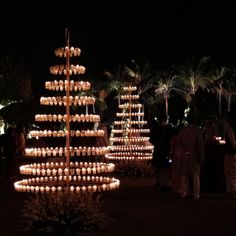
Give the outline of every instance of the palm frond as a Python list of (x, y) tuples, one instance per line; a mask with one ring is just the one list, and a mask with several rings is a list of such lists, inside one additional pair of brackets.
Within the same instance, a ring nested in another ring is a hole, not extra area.
[(136, 78), (137, 77), (137, 73), (135, 72), (127, 66), (124, 66), (125, 71), (128, 75), (129, 76), (132, 78)]

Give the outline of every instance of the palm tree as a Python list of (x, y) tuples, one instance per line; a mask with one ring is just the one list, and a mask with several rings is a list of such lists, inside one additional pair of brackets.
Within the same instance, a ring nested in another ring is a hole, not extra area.
[(149, 108), (147, 110), (146, 108), (148, 120), (150, 121), (152, 116), (154, 113), (152, 112), (155, 112), (154, 105), (156, 103), (155, 98), (153, 94), (153, 80), (156, 75), (156, 72), (152, 70), (152, 66), (148, 63), (146, 62), (142, 67), (138, 65), (134, 59), (131, 60), (131, 64), (129, 67), (127, 66), (124, 67), (125, 72), (128, 76), (130, 81), (133, 86), (137, 86), (138, 90), (138, 95), (140, 95), (141, 103), (143, 104), (142, 108), (145, 113), (144, 106)]
[(185, 100), (189, 102), (191, 99), (191, 98), (187, 92), (180, 88), (175, 85), (177, 85), (176, 80), (178, 77), (171, 72), (173, 71), (162, 72), (164, 71), (157, 73), (157, 77), (156, 75), (154, 82), (153, 80), (153, 86), (155, 89), (155, 93), (157, 100), (162, 100), (163, 98), (165, 102), (166, 120), (167, 124), (169, 121), (169, 104), (168, 102), (171, 95), (175, 95), (177, 94), (185, 98)]
[(224, 77), (225, 79), (226, 73), (230, 70), (226, 67), (222, 66), (223, 67), (217, 68), (210, 73), (211, 79), (212, 79), (211, 83), (216, 85), (218, 86), (214, 86), (216, 91), (218, 100), (219, 114), (222, 114), (222, 96), (224, 92), (223, 91), (223, 87), (222, 85)]
[(134, 67), (132, 70), (131, 67), (125, 66), (125, 69), (128, 74), (132, 80), (132, 84), (137, 86), (138, 88), (138, 95), (143, 94), (149, 90), (152, 86), (152, 80), (156, 75), (156, 74), (152, 69), (151, 65), (149, 63), (145, 63), (141, 69), (136, 62), (133, 58), (131, 61)]
[(107, 71), (105, 74), (110, 80), (110, 91), (114, 91), (113, 90), (117, 91), (118, 95), (118, 99), (120, 102), (119, 97), (122, 92), (122, 88), (125, 86), (131, 85), (139, 87), (138, 88), (138, 95), (143, 94), (149, 89), (152, 87), (151, 83), (151, 79), (154, 77), (155, 73), (151, 71), (151, 66), (149, 63), (145, 63), (143, 67), (144, 68), (140, 68), (135, 61), (136, 60), (131, 60), (131, 66), (123, 65), (119, 65), (117, 70), (115, 74), (113, 74)]
[(104, 74), (108, 79), (108, 84), (109, 90), (108, 88), (108, 93), (110, 93), (114, 91), (116, 91), (117, 95), (118, 96), (114, 97), (118, 99), (118, 103), (120, 106), (120, 96), (122, 92), (122, 88), (126, 83), (127, 85), (127, 81), (125, 81), (124, 76), (124, 67), (123, 65), (119, 65), (115, 73), (112, 73), (108, 71), (104, 72)]
[(188, 92), (191, 97), (190, 110), (196, 114), (200, 111), (197, 110), (197, 101), (199, 97), (196, 93), (197, 90), (202, 91), (210, 84), (211, 84), (213, 79), (211, 75), (212, 68), (211, 68), (209, 63), (210, 59), (210, 57), (206, 56), (204, 57), (198, 58), (194, 57), (190, 59), (189, 59), (181, 66), (173, 66), (177, 73), (177, 76), (182, 83), (182, 88), (183, 86), (184, 90)]
[(15, 63), (10, 55), (8, 55), (3, 58), (2, 58), (0, 66), (0, 100), (2, 104), (8, 104), (14, 101), (27, 100), (28, 100), (31, 94), (31, 81), (29, 73), (25, 71), (22, 65), (18, 63)]
[[(1, 58), (0, 65), (0, 118), (6, 122), (10, 120), (15, 120), (15, 122), (20, 122), (28, 120), (27, 114), (26, 112), (30, 110), (25, 107), (31, 108), (32, 101), (31, 80), (29, 72), (25, 70), (22, 64), (15, 61), (11, 55), (7, 55)], [(21, 111), (17, 108), (23, 108)]]
[(231, 81), (232, 82), (228, 82), (227, 84), (227, 88), (222, 87), (222, 94), (225, 98), (227, 102), (227, 111), (229, 112), (231, 109), (231, 105), (233, 98), (234, 95), (235, 97), (236, 93), (236, 85), (235, 83)]
[(185, 87), (185, 90), (189, 92), (190, 95), (195, 95), (195, 94), (199, 87), (205, 88), (209, 83), (211, 83), (212, 78), (208, 75), (210, 71), (209, 64), (210, 57), (203, 57), (198, 60), (196, 58), (192, 58), (191, 60), (186, 62), (183, 66), (174, 66), (174, 68), (177, 72), (177, 77), (181, 80)]

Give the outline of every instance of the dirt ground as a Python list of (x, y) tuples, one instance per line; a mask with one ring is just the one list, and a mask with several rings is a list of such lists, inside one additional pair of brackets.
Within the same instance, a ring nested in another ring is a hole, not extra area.
[[(202, 194), (200, 200), (196, 201), (191, 198), (181, 199), (171, 193), (165, 193), (157, 191), (154, 186), (155, 182), (152, 177), (147, 177), (143, 178), (122, 178), (120, 188), (114, 191), (103, 193), (104, 209), (110, 216), (112, 220), (110, 224), (102, 231), (87, 235), (122, 236), (137, 235), (150, 236), (148, 235), (169, 236), (177, 235), (186, 236), (207, 236), (211, 235), (218, 236), (232, 236), (236, 234), (236, 199), (230, 199), (225, 194), (207, 193)], [(24, 194), (15, 192), (13, 188), (13, 180), (1, 180), (0, 185), (0, 236), (14, 236), (18, 235), (23, 236), (37, 236), (46, 234), (31, 232), (25, 233), (20, 230), (21, 226), (21, 211), (23, 203), (27, 196)]]

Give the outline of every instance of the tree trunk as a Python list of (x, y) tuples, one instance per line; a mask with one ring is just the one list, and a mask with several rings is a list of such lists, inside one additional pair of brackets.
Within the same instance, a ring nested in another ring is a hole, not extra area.
[(169, 117), (168, 104), (168, 96), (165, 97), (165, 101), (166, 115), (166, 123), (170, 122), (169, 121)]

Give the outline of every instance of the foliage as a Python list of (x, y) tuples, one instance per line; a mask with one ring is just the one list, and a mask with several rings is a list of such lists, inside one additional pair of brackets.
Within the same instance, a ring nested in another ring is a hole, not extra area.
[(227, 102), (227, 111), (230, 111), (231, 107), (231, 105), (233, 98), (235, 98), (236, 91), (236, 87), (235, 83), (231, 82), (229, 82), (228, 81), (227, 86), (225, 89), (223, 86), (222, 90), (222, 94), (226, 100)]
[(12, 57), (8, 55), (1, 59), (0, 70), (0, 102), (3, 104), (8, 104), (10, 100), (11, 101), (28, 100), (31, 94), (31, 81), (29, 73), (24, 68), (22, 65), (14, 61)]
[(174, 75), (172, 71), (158, 71), (160, 72), (156, 73), (156, 77), (154, 78), (152, 83), (155, 90), (155, 98), (158, 103), (164, 100), (165, 102), (166, 121), (168, 122), (169, 118), (169, 99), (174, 96), (178, 95), (182, 97), (188, 102), (192, 99), (191, 98), (188, 93), (184, 90), (179, 88), (178, 85), (178, 83), (176, 81), (177, 77)]
[(96, 231), (104, 228), (109, 221), (109, 218), (107, 214), (101, 211), (102, 204), (100, 195), (96, 195), (96, 196), (91, 193), (74, 193), (68, 192), (63, 193), (59, 193), (39, 195), (33, 196), (25, 202), (25, 206), (23, 212), (23, 218), (24, 228), (27, 230), (63, 233), (83, 232), (87, 232)]
[(145, 63), (142, 67), (138, 66), (135, 60), (131, 60), (131, 65), (119, 65), (117, 71), (113, 74), (109, 72), (105, 72), (106, 77), (110, 80), (109, 84), (110, 88), (110, 91), (116, 90), (118, 94), (122, 94), (122, 89), (124, 86), (128, 86), (130, 85), (139, 87), (138, 88), (138, 93), (140, 94), (144, 93), (151, 88), (151, 78), (156, 74), (151, 70), (151, 66), (149, 63)]
[(201, 57), (200, 59), (196, 58), (192, 58), (188, 60), (181, 66), (173, 66), (176, 72), (176, 74), (179, 80), (182, 81), (184, 89), (193, 95), (195, 94), (199, 87), (202, 87), (203, 89), (211, 83), (213, 78), (211, 75), (211, 68), (209, 68), (209, 63), (210, 57), (204, 56), (206, 57)]
[(160, 71), (156, 73), (156, 76), (152, 82), (153, 86), (155, 89), (155, 93), (157, 97), (157, 99), (163, 99), (166, 97), (170, 98), (169, 97), (177, 94), (184, 98), (188, 103), (191, 99), (191, 98), (185, 90), (180, 88), (181, 85), (179, 84), (178, 77), (172, 72), (174, 71)]
[(221, 115), (221, 113), (226, 111), (225, 105), (227, 105), (227, 111), (230, 111), (233, 100), (236, 93), (235, 78), (236, 74), (234, 68), (222, 66), (219, 68), (214, 69), (211, 74), (212, 79), (212, 83), (208, 86), (206, 90), (211, 93), (217, 95), (215, 96), (218, 100), (218, 107), (219, 111), (218, 111)]
[(12, 103), (5, 107), (1, 109), (0, 110), (0, 116), (6, 123), (10, 123), (14, 122), (16, 124), (24, 124), (22, 125), (27, 126), (30, 124), (34, 122), (34, 116), (36, 108), (36, 106), (35, 102), (30, 100), (31, 101), (25, 101), (14, 103)]
[(152, 176), (153, 174), (153, 169), (151, 165), (152, 164), (145, 160), (141, 161), (136, 161), (132, 160), (132, 161), (127, 160), (123, 160), (116, 163), (116, 167), (115, 171), (118, 175), (123, 176), (137, 177), (148, 176)]
[(117, 91), (117, 93), (118, 95), (122, 93), (122, 88), (124, 85), (128, 85), (126, 79), (125, 81), (125, 77), (124, 66), (120, 64), (115, 72), (116, 73), (112, 73), (108, 71), (107, 70), (104, 74), (108, 80), (109, 88), (109, 92)]
[(24, 69), (23, 65), (14, 60), (12, 56), (8, 55), (1, 58), (0, 65), (0, 103), (5, 106), (0, 111), (0, 116), (5, 122), (10, 123), (14, 121), (16, 123), (20, 123), (27, 122), (31, 121), (32, 114), (28, 108), (31, 107), (31, 103), (30, 99), (32, 95), (31, 86), (31, 80), (29, 72)]
[[(143, 94), (149, 91), (152, 87), (152, 79), (155, 77), (156, 73), (152, 71), (151, 65), (149, 63), (145, 63), (141, 68), (135, 61), (136, 60), (131, 60), (132, 64), (133, 65), (129, 67), (127, 66), (124, 67), (124, 73), (127, 74), (130, 80), (132, 85), (138, 87), (138, 92), (139, 94)], [(133, 67), (135, 68), (130, 68)]]

